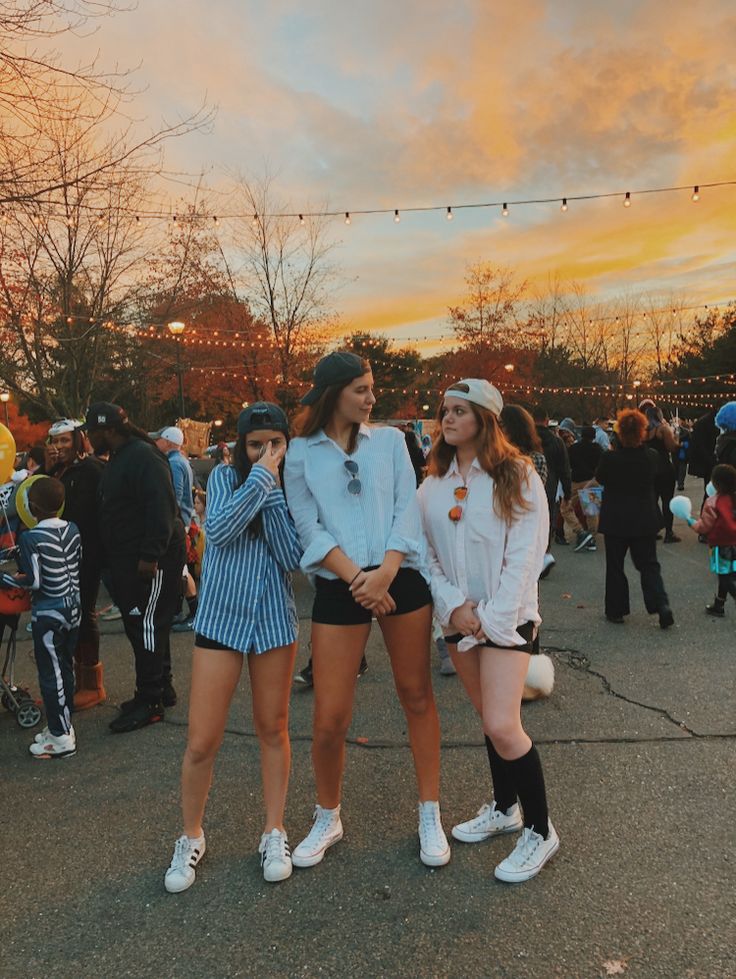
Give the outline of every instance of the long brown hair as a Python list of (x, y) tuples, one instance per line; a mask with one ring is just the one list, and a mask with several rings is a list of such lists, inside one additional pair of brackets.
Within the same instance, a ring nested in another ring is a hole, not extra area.
[[(315, 403), (305, 408), (297, 417), (294, 422), (294, 430), (300, 437), (308, 437), (323, 429), (330, 421), (335, 411), (340, 393), (358, 378), (353, 378), (345, 382), (327, 387)], [(356, 422), (352, 427), (347, 451), (350, 455), (355, 451), (360, 425)], [(363, 375), (371, 371), (371, 366), (368, 360), (361, 358), (361, 364), (363, 368)]]
[[(493, 508), (497, 516), (508, 524), (512, 524), (522, 511), (532, 509), (523, 496), (523, 487), (528, 486), (531, 467), (522, 454), (506, 437), (496, 416), (490, 411), (472, 402), (468, 402), (479, 426), (479, 431), (476, 440), (478, 461), (483, 470), (489, 474), (494, 482)], [(428, 470), (430, 475), (442, 477), (446, 474), (455, 456), (455, 448), (446, 442), (442, 433), (441, 424), (444, 412), (444, 399), (437, 412), (438, 432), (428, 458)], [(454, 386), (456, 390), (465, 390), (461, 383)], [(453, 387), (446, 392), (451, 395)]]

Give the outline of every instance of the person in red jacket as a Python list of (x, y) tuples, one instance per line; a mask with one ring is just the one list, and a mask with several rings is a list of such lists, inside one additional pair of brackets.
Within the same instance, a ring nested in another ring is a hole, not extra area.
[(715, 495), (708, 498), (697, 521), (689, 521), (694, 530), (706, 538), (710, 548), (710, 568), (717, 576), (718, 585), (713, 604), (706, 606), (706, 613), (718, 617), (724, 617), (726, 600), (729, 593), (736, 601), (736, 468), (727, 464), (719, 464), (712, 470), (711, 481), (716, 491)]

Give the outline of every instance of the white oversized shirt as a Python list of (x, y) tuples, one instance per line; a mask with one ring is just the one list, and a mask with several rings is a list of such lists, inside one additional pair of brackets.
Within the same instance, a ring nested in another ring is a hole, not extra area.
[[(416, 496), (416, 480), (403, 433), (394, 428), (360, 425), (355, 452), (350, 456), (322, 430), (309, 437), (292, 439), (287, 452), (284, 475), (284, 485), (289, 507), (304, 551), (300, 567), (307, 574), (335, 580), (336, 576), (321, 565), (328, 552), (338, 547), (361, 568), (381, 565), (387, 551), (394, 550), (406, 555), (401, 566), (419, 570), (428, 581), (425, 544)], [(357, 463), (361, 492), (354, 495), (348, 492), (348, 483), (352, 477), (343, 465), (348, 459)]]
[[(528, 480), (523, 485), (523, 497), (530, 505), (530, 510), (522, 510), (510, 526), (497, 516), (493, 507), (494, 481), (474, 459), (465, 483), (454, 460), (444, 477), (428, 477), (419, 488), (418, 495), (423, 525), (427, 540), (431, 590), (437, 617), (447, 634), (451, 613), (468, 599), (473, 602), (484, 633), (495, 644), (504, 648), (524, 644), (525, 639), (516, 632), (519, 625), (531, 620), (537, 627), (541, 622), (538, 606), (538, 580), (548, 542), (549, 520), (547, 500), (543, 483), (532, 466), (528, 465)], [(457, 503), (453, 494), (455, 487), (468, 486), (461, 519), (455, 523), (447, 515)]]

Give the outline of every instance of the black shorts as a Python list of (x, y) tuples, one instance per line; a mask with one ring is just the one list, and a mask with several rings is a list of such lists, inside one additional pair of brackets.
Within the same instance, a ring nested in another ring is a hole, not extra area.
[[(518, 626), (516, 630), (526, 641), (524, 644), (520, 644), (510, 647), (503, 647), (489, 639), (479, 644), (486, 647), (497, 648), (508, 648), (533, 654), (538, 654), (540, 651), (539, 638), (539, 630), (536, 630), (536, 636), (534, 622), (529, 621)], [(464, 637), (459, 633), (447, 636), (445, 636), (445, 643), (457, 645)]]
[(239, 652), (231, 647), (209, 638), (201, 634), (197, 633), (195, 635), (195, 646), (201, 648), (206, 649), (230, 651)]
[[(373, 617), (373, 612), (365, 608), (356, 601), (350, 592), (348, 583), (340, 579), (327, 579), (317, 575), (316, 580), (316, 594), (313, 607), (312, 622), (334, 625), (354, 625), (370, 623)], [(396, 611), (390, 614), (395, 616), (409, 613), (431, 604), (431, 594), (424, 578), (418, 571), (407, 568), (400, 568), (389, 589), (389, 593), (396, 603)]]

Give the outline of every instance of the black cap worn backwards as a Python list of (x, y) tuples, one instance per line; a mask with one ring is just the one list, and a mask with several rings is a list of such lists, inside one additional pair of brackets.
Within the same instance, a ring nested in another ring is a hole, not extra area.
[(363, 375), (365, 371), (362, 359), (354, 353), (343, 351), (336, 351), (322, 358), (316, 365), (313, 375), (313, 387), (301, 400), (302, 405), (309, 406), (315, 403), (328, 387), (348, 382)]
[(288, 420), (282, 409), (276, 404), (260, 401), (249, 406), (240, 413), (237, 423), (237, 433), (239, 437), (254, 431), (265, 430), (270, 430), (280, 431), (288, 435), (289, 429)]
[(115, 404), (103, 402), (99, 402), (91, 405), (88, 409), (85, 418), (84, 428), (88, 430), (93, 429), (109, 427), (121, 427), (127, 420), (127, 414), (121, 406)]

